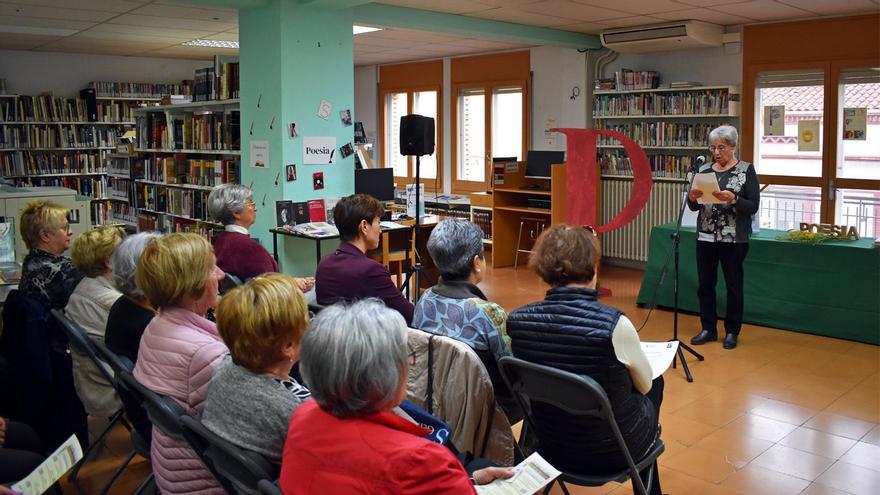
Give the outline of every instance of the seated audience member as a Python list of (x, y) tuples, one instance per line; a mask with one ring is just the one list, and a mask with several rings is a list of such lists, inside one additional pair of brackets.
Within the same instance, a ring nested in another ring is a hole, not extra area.
[[(103, 340), (110, 308), (122, 294), (111, 284), (112, 272), (110, 258), (124, 236), (124, 231), (118, 226), (102, 226), (84, 233), (73, 242), (71, 256), (74, 266), (85, 276), (76, 287), (69, 299), (65, 312), (68, 318), (82, 327), (90, 338)], [(121, 404), (114, 388), (106, 380), (89, 356), (72, 348), (73, 373), (76, 390), (87, 412), (92, 416), (108, 418), (120, 408)]]
[(279, 464), (290, 418), (295, 409), (310, 396), (308, 390), (290, 377), (290, 369), (299, 357), (301, 338), (308, 324), (308, 306), (293, 277), (280, 274), (261, 275), (226, 293), (216, 309), (217, 328), (230, 353), (215, 371), (209, 386), (202, 418), (205, 427), (227, 440), (241, 447), (258, 453)]
[[(636, 461), (647, 453), (659, 435), (658, 419), (663, 387), (662, 375), (652, 382), (652, 371), (633, 324), (622, 312), (599, 302), (595, 275), (600, 259), (599, 240), (586, 228), (557, 225), (544, 231), (537, 240), (528, 264), (550, 287), (544, 300), (526, 305), (509, 314), (507, 328), (512, 341), (513, 355), (524, 360), (591, 377), (602, 386), (608, 396), (618, 425), (631, 454)], [(558, 468), (581, 473), (605, 473), (626, 468), (627, 464), (607, 423), (601, 420), (575, 420), (559, 409), (545, 404), (534, 404), (532, 410), (540, 437), (541, 453), (552, 464)], [(651, 494), (661, 494), (655, 462), (655, 479), (651, 489)]]
[(382, 264), (368, 257), (365, 253), (379, 246), (381, 232), (380, 219), (385, 211), (382, 204), (371, 196), (364, 194), (356, 194), (341, 199), (334, 208), (334, 220), (342, 241), (335, 251), (321, 259), (316, 272), (316, 289), (317, 303), (321, 305), (330, 305), (340, 301), (352, 301), (373, 297), (383, 300), (385, 305), (399, 312), (409, 325), (412, 321), (414, 306), (402, 296), (402, 292), (393, 284), (389, 271)]
[(512, 422), (521, 420), (521, 413), (500, 376), (497, 365), (499, 358), (510, 355), (506, 332), (507, 313), (498, 305), (489, 301), (476, 284), (483, 280), (486, 265), (484, 257), (483, 236), (482, 228), (472, 222), (459, 220), (444, 220), (433, 229), (427, 243), (427, 248), (440, 273), (439, 283), (424, 293), (415, 308), (412, 326), (431, 333), (450, 337), (465, 343), (475, 350), (485, 365), (500, 403)]
[(70, 245), (71, 232), (67, 217), (69, 209), (55, 202), (43, 200), (36, 200), (29, 203), (21, 213), (20, 233), (25, 244), (29, 251), (23, 262), (21, 280), (18, 286), (22, 293), (40, 302), (48, 309), (60, 309), (65, 307), (71, 294), (83, 276), (63, 254)]
[[(399, 314), (385, 307), (378, 300), (363, 300), (348, 306), (337, 304), (321, 311), (303, 338), (301, 354), (301, 373), (314, 398), (297, 408), (291, 419), (283, 454), (280, 486), (285, 495), (306, 494), (420, 494), (475, 493), (468, 476), (457, 458), (445, 447), (421, 437), (430, 431), (390, 411), (405, 400), (409, 358), (406, 324)], [(487, 483), (498, 477), (509, 478), (514, 471), (503, 468), (486, 468), (473, 472), (478, 485)]]
[[(216, 306), (219, 280), (225, 275), (216, 265), (211, 245), (199, 235), (190, 233), (175, 233), (151, 240), (146, 246), (138, 262), (136, 282), (158, 313), (147, 326), (142, 337), (133, 375), (141, 384), (158, 394), (172, 398), (182, 406), (187, 414), (198, 417), (202, 412), (209, 382), (213, 372), (228, 352), (218, 333), (214, 323), (205, 318), (208, 309)], [(170, 438), (154, 427), (151, 445), (151, 464), (158, 488), (165, 494), (197, 493), (202, 494), (224, 494), (223, 489), (186, 442)]]
[[(224, 231), (217, 233), (212, 240), (218, 267), (225, 272), (235, 276), (243, 282), (260, 274), (278, 271), (278, 264), (270, 253), (256, 240), (249, 236), (249, 227), (255, 223), (257, 210), (251, 191), (248, 187), (236, 184), (224, 184), (214, 188), (209, 195), (208, 202), (209, 213), (214, 219), (224, 225)], [(304, 292), (310, 290), (314, 283), (314, 278), (296, 278), (297, 287)]]
[(44, 461), (44, 447), (37, 433), (26, 424), (12, 421), (0, 417), (0, 484), (11, 485), (20, 481), (26, 477)]
[[(107, 347), (115, 353), (135, 363), (137, 359), (140, 341), (146, 327), (156, 314), (143, 292), (136, 284), (135, 279), (138, 261), (147, 243), (162, 235), (156, 232), (141, 232), (125, 238), (110, 257), (114, 287), (123, 294), (110, 308), (104, 337)], [(152, 425), (145, 411), (135, 398), (122, 391), (120, 395), (127, 417), (147, 444), (151, 442), (152, 434)]]

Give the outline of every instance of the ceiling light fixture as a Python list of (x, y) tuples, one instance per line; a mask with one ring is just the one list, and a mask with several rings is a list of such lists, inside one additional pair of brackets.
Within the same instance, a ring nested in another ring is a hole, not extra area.
[(372, 32), (376, 31), (380, 31), (383, 29), (381, 28), (367, 26), (353, 25), (353, 35), (355, 35)]
[(239, 42), (237, 41), (218, 40), (204, 39), (196, 39), (186, 42), (182, 43), (182, 45), (189, 46), (205, 47), (216, 48), (226, 48), (239, 49)]

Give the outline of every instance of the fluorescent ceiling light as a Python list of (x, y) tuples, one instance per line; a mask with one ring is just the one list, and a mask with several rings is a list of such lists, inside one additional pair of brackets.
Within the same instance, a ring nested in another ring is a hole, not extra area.
[(205, 47), (218, 48), (230, 48), (239, 49), (239, 42), (237, 41), (218, 40), (204, 39), (197, 39), (182, 43), (182, 45), (189, 46)]
[(367, 26), (353, 25), (353, 35), (355, 35), (383, 30), (381, 28)]
[(59, 28), (54, 28), (30, 26), (0, 25), (0, 33), (26, 34), (33, 35), (58, 36), (70, 36), (80, 31), (78, 30)]

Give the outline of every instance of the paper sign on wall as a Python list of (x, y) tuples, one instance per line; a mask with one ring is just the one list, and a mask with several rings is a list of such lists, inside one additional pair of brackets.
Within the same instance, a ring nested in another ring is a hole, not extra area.
[(798, 151), (820, 151), (820, 120), (800, 120), (798, 123)]
[(783, 136), (785, 131), (784, 126), (785, 108), (782, 104), (778, 106), (764, 106), (764, 136)]
[[(416, 218), (416, 208), (415, 204), (416, 200), (416, 191), (415, 184), (406, 184), (407, 208), (407, 215), (412, 218)], [(420, 217), (424, 217), (425, 213), (424, 194), (424, 184), (419, 184), (419, 209)]]
[(867, 127), (866, 123), (867, 119), (867, 108), (844, 108), (844, 140), (866, 140), (866, 135)]
[(254, 140), (250, 142), (250, 165), (254, 168), (265, 168), (269, 167), (269, 142), (264, 140)]
[(545, 122), (544, 131), (544, 144), (550, 146), (556, 145), (557, 138), (556, 133), (549, 130), (557, 127), (557, 120), (554, 118), (547, 118)]
[(337, 141), (335, 137), (303, 137), (303, 161), (305, 165), (324, 164), (333, 164), (336, 152), (336, 143)]

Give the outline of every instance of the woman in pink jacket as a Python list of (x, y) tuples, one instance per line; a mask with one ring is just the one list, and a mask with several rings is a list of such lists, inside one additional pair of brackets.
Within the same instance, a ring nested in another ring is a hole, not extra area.
[[(133, 377), (155, 393), (173, 398), (191, 415), (201, 415), (212, 373), (229, 351), (218, 334), (215, 324), (205, 318), (206, 311), (217, 303), (218, 281), (225, 275), (216, 265), (212, 247), (205, 239), (195, 234), (175, 233), (150, 241), (138, 262), (136, 281), (152, 306), (160, 312), (147, 326), (141, 340)], [(154, 427), (151, 448), (152, 466), (158, 487), (165, 494), (225, 494), (217, 481), (187, 444), (167, 437)]]

